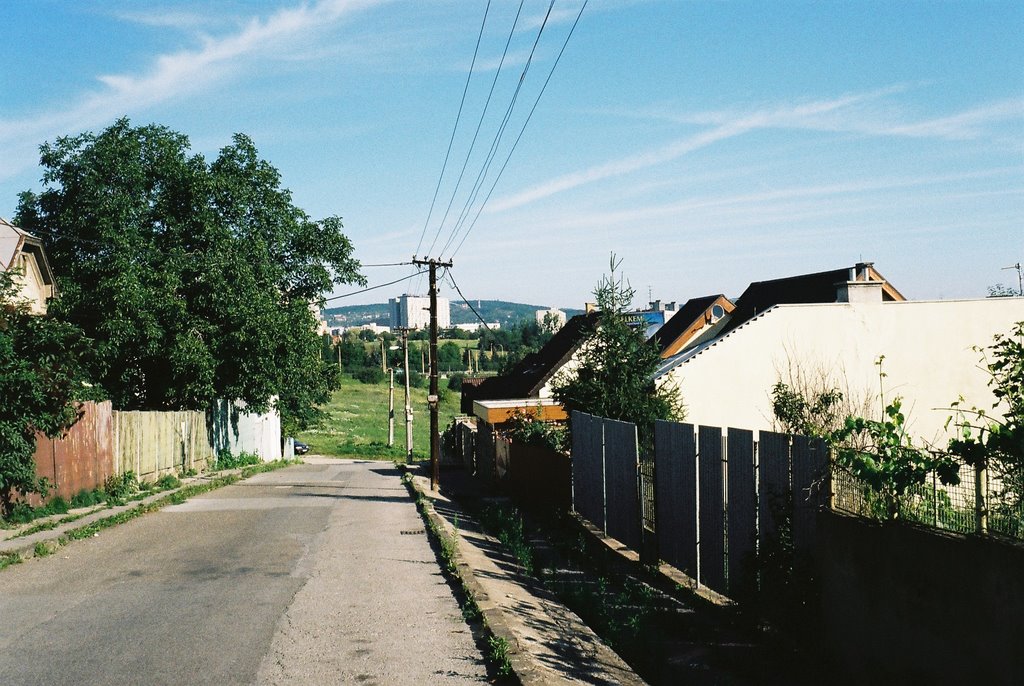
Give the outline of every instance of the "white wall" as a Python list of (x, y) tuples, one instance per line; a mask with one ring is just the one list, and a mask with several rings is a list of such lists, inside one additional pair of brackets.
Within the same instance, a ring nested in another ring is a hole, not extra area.
[(1014, 322), (1024, 320), (1024, 298), (992, 298), (966, 301), (924, 301), (854, 304), (784, 305), (773, 307), (673, 369), (662, 381), (677, 384), (687, 411), (686, 422), (751, 429), (773, 429), (770, 388), (785, 375), (791, 360), (808, 368), (825, 367), (844, 385), (848, 396), (873, 398), (878, 409), (879, 377), (875, 361), (884, 354), (886, 400), (902, 395), (909, 431), (917, 438), (944, 445), (946, 441), (943, 425), (951, 413), (947, 408), (962, 395), (966, 405), (989, 409), (995, 400), (987, 386), (989, 376), (980, 367), (980, 354), (971, 348), (991, 345), (995, 333), (1008, 333)]

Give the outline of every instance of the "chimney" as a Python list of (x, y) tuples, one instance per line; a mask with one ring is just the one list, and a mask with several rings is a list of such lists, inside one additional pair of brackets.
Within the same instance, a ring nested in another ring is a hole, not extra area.
[(585, 313), (589, 314), (596, 311), (597, 307), (596, 303), (589, 302), (585, 302), (584, 305)]

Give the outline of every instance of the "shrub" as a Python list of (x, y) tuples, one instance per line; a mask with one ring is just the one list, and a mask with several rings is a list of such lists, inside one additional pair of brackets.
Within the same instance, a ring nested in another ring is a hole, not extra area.
[(107, 477), (104, 482), (104, 491), (107, 497), (107, 501), (111, 503), (117, 503), (122, 502), (139, 491), (139, 482), (137, 477), (134, 472), (129, 470), (119, 475), (113, 474)]
[(262, 459), (257, 455), (253, 453), (241, 452), (237, 456), (233, 455), (229, 449), (222, 449), (217, 457), (216, 464), (216, 470), (233, 469), (262, 463)]
[(455, 373), (450, 375), (447, 384), (447, 388), (452, 391), (460, 392), (465, 375), (461, 373)]

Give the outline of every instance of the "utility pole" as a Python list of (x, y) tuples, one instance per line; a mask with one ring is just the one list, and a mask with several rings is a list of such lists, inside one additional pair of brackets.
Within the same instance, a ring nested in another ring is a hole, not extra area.
[(392, 447), (394, 443), (395, 415), (394, 408), (394, 369), (389, 367), (389, 412), (388, 416), (389, 420), (388, 447)]
[(437, 345), (438, 335), (437, 306), (437, 267), (451, 268), (452, 261), (444, 262), (435, 259), (419, 260), (414, 258), (413, 263), (418, 266), (429, 266), (430, 327), (429, 357), (430, 375), (428, 402), (430, 410), (431, 456), (431, 489), (437, 492), (439, 483), (439, 461), (440, 457), (438, 375)]
[(409, 363), (408, 346), (409, 342), (408, 337), (408, 329), (403, 327), (398, 330), (401, 333), (404, 353), (405, 411), (406, 439), (406, 463), (411, 465), (413, 457), (413, 428), (412, 424), (413, 418), (410, 396)]
[(387, 358), (385, 341), (382, 338), (381, 343), (381, 366), (382, 372), (387, 373)]
[(1018, 274), (1018, 288), (1020, 296), (1024, 296), (1024, 272), (1024, 268), (1020, 262), (1015, 264), (1007, 267), (1002, 268), (1002, 270), (1008, 270), (1015, 269)]

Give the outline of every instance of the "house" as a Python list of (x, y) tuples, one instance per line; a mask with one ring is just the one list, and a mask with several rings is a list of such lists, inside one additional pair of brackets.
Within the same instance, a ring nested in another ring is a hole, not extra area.
[(768, 430), (776, 428), (771, 407), (772, 386), (799, 376), (843, 391), (848, 400), (868, 413), (880, 414), (882, 390), (886, 401), (900, 395), (911, 435), (934, 444), (945, 444), (945, 427), (950, 405), (962, 396), (966, 407), (991, 408), (995, 400), (987, 385), (989, 378), (974, 347), (990, 345), (995, 334), (1008, 332), (1015, 322), (1024, 320), (1024, 298), (941, 301), (908, 301), (867, 262), (851, 268), (754, 283), (738, 298), (734, 311), (691, 342), (681, 352), (665, 360), (656, 373), (655, 382), (676, 385), (687, 410), (687, 422), (712, 426)]
[(7, 272), (14, 272), (14, 280), (19, 288), (19, 297), (28, 304), (30, 311), (35, 314), (45, 314), (47, 309), (47, 301), (56, 294), (54, 278), (41, 240), (19, 228), (0, 218), (0, 270)]
[(722, 294), (716, 294), (691, 299), (684, 304), (673, 316), (650, 337), (650, 341), (658, 345), (661, 357), (665, 359), (677, 354), (692, 340), (706, 328), (712, 326), (734, 310), (734, 304)]
[(560, 420), (565, 418), (565, 411), (552, 398), (552, 388), (560, 375), (573, 367), (575, 354), (593, 329), (599, 316), (596, 311), (571, 318), (558, 330), (541, 350), (527, 355), (506, 374), (486, 379), (474, 386), (464, 385), (463, 390), (463, 409), (492, 424), (502, 423), (517, 409), (527, 409), (540, 413), (543, 419)]

